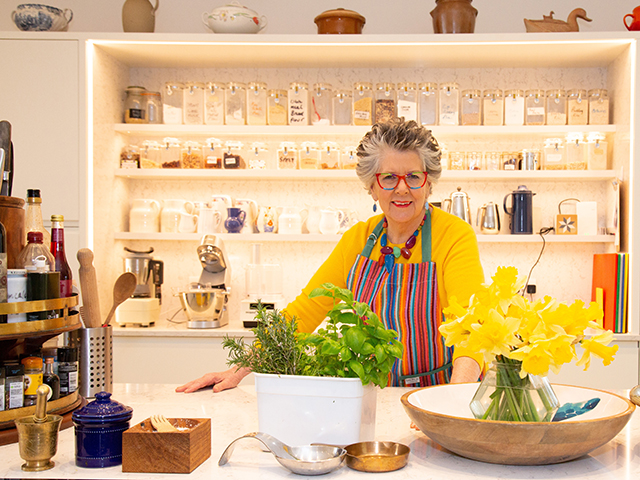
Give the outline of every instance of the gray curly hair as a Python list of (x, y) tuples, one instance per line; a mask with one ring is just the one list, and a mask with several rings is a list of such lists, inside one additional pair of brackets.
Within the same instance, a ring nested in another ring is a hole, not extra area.
[(358, 160), (356, 167), (356, 174), (369, 193), (375, 181), (375, 176), (378, 171), (381, 157), (387, 150), (408, 151), (413, 151), (417, 153), (423, 163), (423, 169), (427, 172), (429, 180), (433, 183), (437, 182), (442, 172), (441, 161), (441, 150), (431, 131), (413, 121), (406, 121), (402, 118), (396, 118), (388, 122), (374, 124), (372, 128), (362, 139), (357, 149)]

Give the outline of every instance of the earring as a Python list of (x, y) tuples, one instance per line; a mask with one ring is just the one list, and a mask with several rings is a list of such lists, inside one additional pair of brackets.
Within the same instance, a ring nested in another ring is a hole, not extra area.
[(377, 212), (378, 206), (377, 207), (377, 202), (374, 202), (373, 206), (372, 208), (374, 213)]

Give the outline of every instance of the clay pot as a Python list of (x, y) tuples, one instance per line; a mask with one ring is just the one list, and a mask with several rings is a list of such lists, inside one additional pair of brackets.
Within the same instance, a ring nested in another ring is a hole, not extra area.
[(126, 0), (123, 6), (122, 12), (123, 32), (141, 32), (150, 33), (154, 32), (155, 26), (155, 17), (159, 4), (159, 0), (156, 0), (155, 8), (149, 0)]
[(432, 15), (434, 33), (474, 33), (476, 16), (478, 12), (471, 4), (473, 0), (436, 0), (436, 8), (429, 13)]
[(338, 8), (339, 9), (325, 11), (317, 16), (314, 20), (318, 29), (318, 34), (361, 34), (366, 18), (354, 11)]
[(0, 221), (5, 227), (7, 235), (7, 261), (9, 269), (19, 268), (17, 265), (16, 260), (19, 254), (25, 246), (25, 235), (24, 228), (25, 214), (24, 205), (25, 201), (21, 198), (17, 197), (0, 196)]

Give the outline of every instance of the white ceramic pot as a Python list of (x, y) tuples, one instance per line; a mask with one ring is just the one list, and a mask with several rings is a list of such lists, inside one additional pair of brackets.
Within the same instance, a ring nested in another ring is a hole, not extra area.
[(278, 229), (278, 213), (276, 207), (261, 207), (259, 211), (256, 223), (257, 228), (260, 233), (277, 233)]
[(256, 227), (256, 221), (259, 209), (258, 205), (256, 201), (251, 199), (235, 199), (235, 206), (239, 208), (245, 212), (246, 218), (244, 226), (241, 233), (255, 233)]
[(178, 231), (181, 233), (195, 233), (197, 228), (198, 220), (198, 216), (196, 215), (190, 214), (186, 212), (180, 212), (180, 218), (178, 226)]
[(199, 211), (198, 219), (197, 232), (201, 234), (211, 234), (219, 232), (219, 230), (221, 223), (221, 215), (219, 211), (211, 207), (201, 207)]
[(187, 213), (191, 214), (194, 210), (194, 206), (192, 202), (184, 200), (164, 200), (161, 216), (161, 233), (175, 233), (179, 232), (180, 218), (182, 213)]
[(283, 234), (301, 234), (303, 221), (306, 219), (307, 211), (305, 210), (300, 211), (297, 207), (290, 206), (286, 207), (283, 207), (278, 219), (278, 233)]
[(129, 217), (129, 231), (135, 233), (158, 233), (160, 230), (160, 213), (161, 207), (158, 201), (150, 199), (137, 199), (132, 201), (132, 206)]
[(342, 221), (343, 221), (344, 215), (342, 211), (331, 209), (321, 210), (321, 216), (319, 226), (320, 232), (323, 234), (336, 234), (339, 232)]
[(266, 16), (259, 16), (255, 11), (241, 5), (236, 0), (229, 4), (215, 8), (210, 13), (204, 12), (202, 16), (204, 25), (215, 33), (257, 33), (266, 27), (267, 21)]

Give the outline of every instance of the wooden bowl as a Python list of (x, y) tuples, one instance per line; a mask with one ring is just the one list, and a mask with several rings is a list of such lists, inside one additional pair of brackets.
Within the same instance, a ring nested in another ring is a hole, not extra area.
[(607, 443), (625, 427), (635, 409), (635, 405), (623, 397), (600, 390), (562, 385), (552, 385), (561, 405), (601, 398), (596, 408), (584, 414), (559, 422), (506, 422), (474, 419), (468, 405), (478, 387), (477, 383), (426, 387), (409, 392), (402, 397), (401, 401), (408, 415), (421, 431), (445, 448), (464, 457), (490, 463), (517, 465), (540, 465), (564, 462), (580, 457)]
[(317, 26), (318, 34), (361, 34), (366, 18), (354, 11), (339, 8), (334, 10), (329, 10), (322, 13), (315, 17), (314, 22)]

